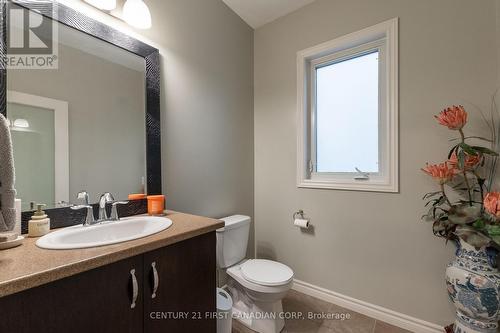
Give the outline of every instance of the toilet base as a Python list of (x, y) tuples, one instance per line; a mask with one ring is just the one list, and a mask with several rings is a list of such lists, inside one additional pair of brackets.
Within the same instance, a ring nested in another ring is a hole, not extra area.
[(270, 302), (259, 302), (258, 300), (252, 299), (235, 282), (227, 285), (233, 299), (233, 318), (237, 320), (245, 326), (259, 333), (278, 333), (282, 331), (284, 327), (283, 310), (281, 300)]

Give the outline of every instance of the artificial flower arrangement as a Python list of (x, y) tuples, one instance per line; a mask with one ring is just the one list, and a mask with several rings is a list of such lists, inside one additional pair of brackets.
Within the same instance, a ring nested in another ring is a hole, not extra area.
[[(468, 115), (463, 106), (454, 106), (446, 109), (435, 117), (440, 124), (459, 134), (458, 143), (451, 148), (446, 161), (438, 164), (428, 164), (421, 170), (434, 178), (440, 187), (439, 191), (428, 193), (423, 197), (429, 210), (423, 217), (433, 222), (433, 231), (435, 235), (451, 240), (459, 238), (478, 249), (489, 246), (497, 247), (500, 243), (500, 193), (492, 190), (496, 173), (498, 153), (491, 149), (486, 147), (469, 144), (471, 140), (480, 140), (486, 142), (494, 148), (498, 146), (498, 132), (493, 111), (490, 120), (486, 121), (491, 131), (492, 139), (475, 136), (466, 136), (463, 129), (467, 122)], [(457, 199), (453, 200), (447, 191), (455, 191)]]

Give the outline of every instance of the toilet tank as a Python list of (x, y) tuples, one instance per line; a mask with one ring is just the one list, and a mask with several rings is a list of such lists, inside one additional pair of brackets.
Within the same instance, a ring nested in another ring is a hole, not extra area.
[(247, 250), (251, 217), (240, 215), (235, 215), (219, 219), (225, 222), (225, 227), (221, 228), (216, 231), (217, 241), (217, 264), (219, 268), (227, 268), (239, 262), (245, 258)]

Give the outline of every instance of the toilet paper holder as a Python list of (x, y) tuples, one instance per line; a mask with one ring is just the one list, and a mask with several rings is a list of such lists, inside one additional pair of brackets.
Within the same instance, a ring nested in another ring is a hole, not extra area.
[(294, 226), (298, 227), (299, 228), (304, 231), (308, 230), (310, 228), (310, 224), (309, 219), (308, 219), (304, 216), (304, 212), (303, 210), (299, 210), (293, 214), (292, 218)]
[(292, 220), (294, 220), (298, 217), (296, 216), (300, 216), (301, 219), (304, 219), (304, 211), (302, 210), (298, 210), (300, 211), (295, 212), (292, 217)]

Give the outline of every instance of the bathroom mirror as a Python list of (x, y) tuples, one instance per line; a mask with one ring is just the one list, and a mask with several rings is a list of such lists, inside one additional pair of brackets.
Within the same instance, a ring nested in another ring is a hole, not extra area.
[(50, 29), (41, 29), (31, 36), (29, 41), (50, 45), (55, 66), (14, 66), (8, 62), (6, 73), (7, 79), (1, 84), (7, 98), (2, 103), (2, 113), (6, 114), (11, 127), (16, 173), (16, 189), (21, 200), (23, 211), (32, 210), (34, 203), (45, 203), (48, 208), (63, 208), (72, 203), (84, 203), (76, 200), (76, 194), (84, 189), (90, 194), (90, 203), (95, 203), (103, 192), (111, 192), (117, 201), (127, 199), (128, 194), (139, 193), (156, 194), (161, 192), (161, 177), (158, 80), (158, 50), (86, 17), (65, 6), (52, 4), (15, 1), (7, 6), (8, 20), (8, 36), (22, 36), (26, 20), (42, 22), (39, 16), (52, 22)]

